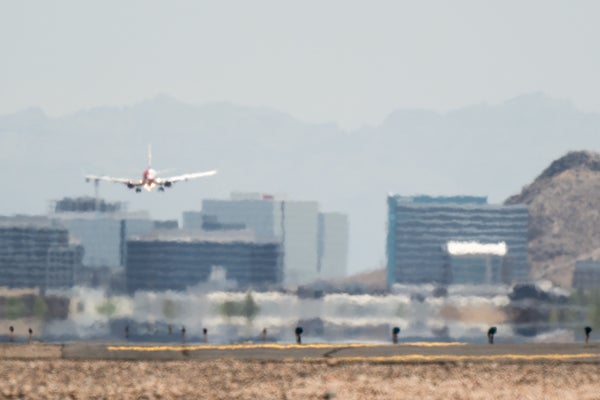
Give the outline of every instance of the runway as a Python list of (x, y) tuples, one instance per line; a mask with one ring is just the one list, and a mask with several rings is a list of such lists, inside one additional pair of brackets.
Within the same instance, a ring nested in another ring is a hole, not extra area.
[(0, 344), (0, 398), (140, 398), (283, 399), (331, 398), (364, 399), (428, 398), (433, 399), (464, 398), (493, 398), (499, 400), (521, 398), (558, 398), (597, 399), (600, 370), (600, 343), (538, 344), (466, 344), (458, 343), (346, 344), (253, 344), (217, 345), (197, 343), (176, 344), (88, 343), (58, 344)]
[(337, 344), (316, 343), (310, 344), (245, 344), (217, 345), (197, 343), (179, 344), (147, 344), (78, 342), (65, 344), (21, 344), (15, 345), (5, 344), (0, 347), (0, 357), (7, 359), (39, 359), (56, 358), (76, 360), (188, 360), (206, 361), (213, 360), (302, 361), (362, 362), (383, 363), (426, 362), (457, 362), (546, 361), (600, 363), (600, 343), (536, 344), (532, 343), (506, 344), (423, 343), (381, 344), (349, 343)]

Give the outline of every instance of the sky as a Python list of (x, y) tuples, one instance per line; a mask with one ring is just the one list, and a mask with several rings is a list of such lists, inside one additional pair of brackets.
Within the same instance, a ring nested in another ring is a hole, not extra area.
[(495, 1), (471, 0), (438, 1), (266, 0), (244, 1), (126, 1), (120, 0), (86, 1), (70, 0), (42, 1), (0, 1), (0, 115), (38, 106), (54, 117), (97, 106), (126, 106), (163, 93), (196, 105), (224, 101), (241, 105), (271, 107), (312, 123), (333, 122), (346, 129), (380, 124), (391, 111), (403, 108), (424, 108), (442, 112), (474, 104), (497, 104), (522, 93), (543, 92), (555, 98), (568, 99), (580, 110), (600, 112), (599, 80), (595, 77), (600, 69), (599, 23), (600, 1)]

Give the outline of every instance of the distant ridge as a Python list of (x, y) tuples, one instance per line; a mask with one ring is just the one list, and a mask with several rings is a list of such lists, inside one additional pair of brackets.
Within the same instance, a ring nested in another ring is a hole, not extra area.
[(600, 248), (600, 154), (589, 151), (572, 151), (551, 163), (531, 184), (526, 186), (520, 193), (507, 199), (504, 204), (527, 204), (530, 210), (529, 251), (533, 278), (548, 279), (564, 287), (570, 287), (576, 260), (587, 258), (594, 258)]
[(588, 151), (574, 151), (568, 153), (563, 157), (551, 163), (551, 165), (545, 170), (543, 172), (538, 179), (549, 179), (569, 169), (584, 168), (594, 171), (600, 171), (600, 154)]
[[(95, 194), (93, 186), (85, 182), (82, 176), (89, 173), (119, 176), (139, 173), (139, 165), (146, 162), (144, 148), (152, 143), (158, 167), (185, 170), (219, 169), (219, 178), (196, 185), (181, 186), (169, 196), (135, 196), (116, 185), (100, 186), (101, 195), (111, 201), (127, 202), (132, 209), (149, 211), (157, 219), (177, 219), (182, 211), (198, 210), (201, 198), (227, 198), (231, 191), (284, 193), (291, 199), (320, 201), (324, 210), (348, 213), (350, 220), (350, 246), (348, 271), (362, 271), (377, 264), (385, 256), (386, 193), (423, 193), (435, 196), (453, 196), (471, 193), (486, 195), (492, 204), (501, 201), (532, 179), (567, 149), (600, 149), (600, 113), (581, 112), (567, 101), (554, 99), (540, 92), (516, 97), (499, 104), (479, 104), (445, 112), (404, 109), (394, 110), (378, 125), (346, 130), (330, 123), (311, 123), (269, 107), (251, 107), (224, 102), (193, 105), (164, 93), (134, 104), (87, 108), (60, 116), (51, 116), (36, 107), (0, 116), (0, 169), (13, 172), (3, 176), (0, 214), (44, 213), (47, 200)], [(560, 165), (546, 176), (561, 174)], [(44, 171), (46, 179), (40, 179), (40, 171)]]

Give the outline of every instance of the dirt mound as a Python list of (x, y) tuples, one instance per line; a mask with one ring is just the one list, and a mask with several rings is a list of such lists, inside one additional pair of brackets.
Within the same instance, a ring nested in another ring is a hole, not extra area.
[(529, 239), (529, 252), (533, 279), (548, 279), (563, 287), (570, 287), (576, 259), (593, 258), (600, 248), (600, 173), (600, 154), (587, 151), (569, 153), (554, 162), (531, 184), (523, 188), (522, 192), (507, 199), (504, 204), (528, 204), (530, 212)]

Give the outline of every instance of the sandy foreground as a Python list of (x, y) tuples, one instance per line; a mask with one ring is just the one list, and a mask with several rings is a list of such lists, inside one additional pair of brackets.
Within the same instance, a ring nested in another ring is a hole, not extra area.
[(61, 398), (84, 399), (88, 398), (103, 399), (318, 399), (334, 398), (345, 399), (562, 399), (600, 399), (600, 366), (595, 364), (525, 363), (426, 363), (378, 364), (345, 362), (333, 363), (324, 361), (296, 362), (256, 362), (225, 360), (203, 362), (199, 361), (132, 361), (4, 360), (0, 363), (0, 398), (50, 399)]
[(0, 398), (53, 399), (61, 398), (86, 399), (329, 399), (593, 399), (600, 399), (600, 362), (525, 361), (464, 361), (408, 362), (355, 361), (324, 359), (270, 361), (221, 359), (204, 361), (195, 359), (177, 361), (75, 360), (61, 358), (58, 346), (31, 346), (16, 348), (4, 347), (0, 355)]

